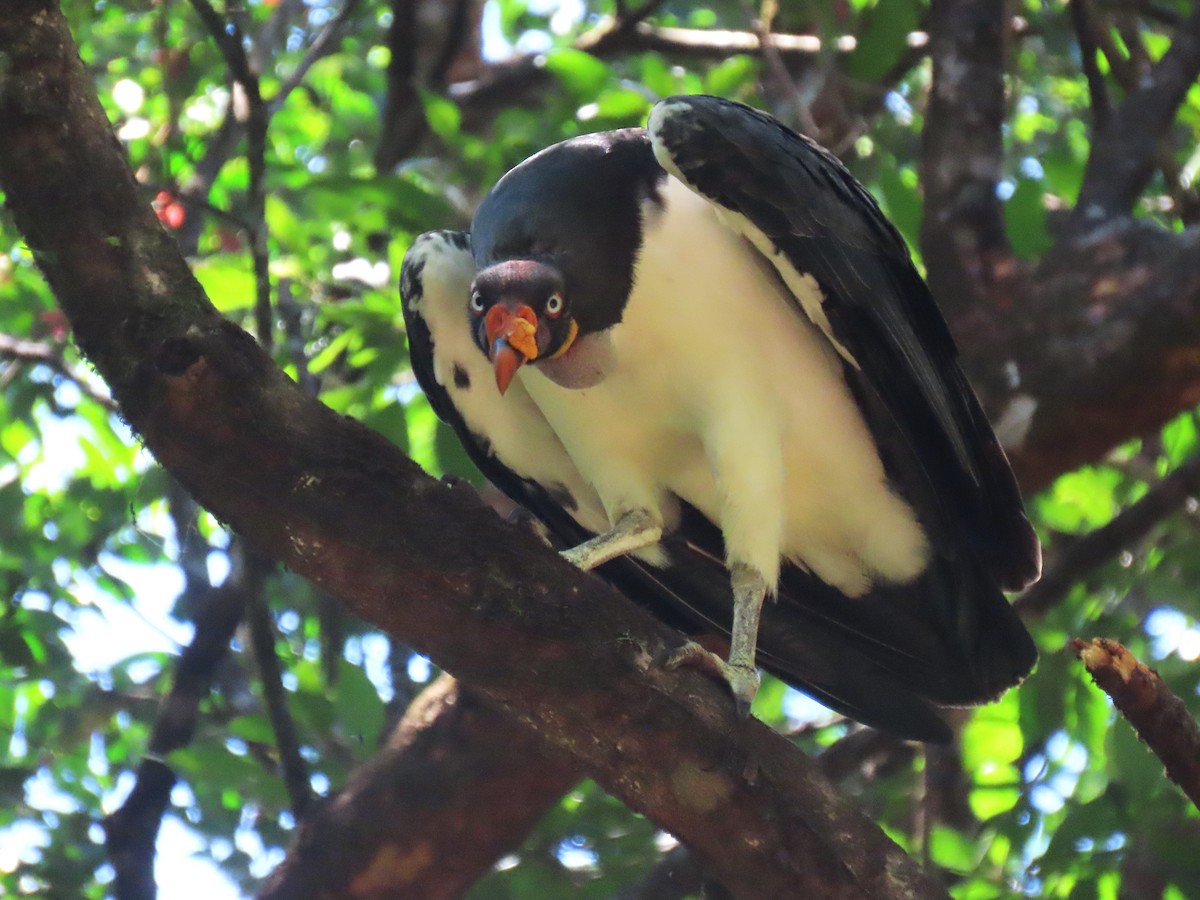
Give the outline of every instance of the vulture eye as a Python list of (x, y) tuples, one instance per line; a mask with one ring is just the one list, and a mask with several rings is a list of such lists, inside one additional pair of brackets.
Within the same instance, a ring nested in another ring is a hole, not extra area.
[(556, 292), (551, 294), (547, 300), (545, 306), (545, 310), (546, 314), (552, 317), (558, 316), (563, 310), (564, 302), (562, 295)]
[(469, 307), (472, 313), (479, 314), (483, 313), (485, 304), (483, 296), (478, 290), (472, 293), (470, 300)]

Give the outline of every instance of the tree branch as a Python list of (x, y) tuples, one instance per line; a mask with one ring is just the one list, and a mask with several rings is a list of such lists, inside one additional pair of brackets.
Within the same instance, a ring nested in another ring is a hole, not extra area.
[(391, 55), (387, 71), (387, 91), (382, 120), (382, 129), (374, 159), (377, 170), (385, 172), (415, 153), (428, 132), (428, 124), (419, 88), (441, 94), (452, 72), (467, 67), (473, 72), (481, 66), (479, 33), (482, 10), (482, 0), (453, 0), (448, 15), (445, 0), (392, 0), (393, 19), (388, 32), (387, 42)]
[(1081, 62), (1088, 85), (1091, 104), (1093, 140), (1107, 129), (1112, 112), (1107, 87), (1099, 67), (1097, 58), (1099, 50), (1095, 36), (1096, 27), (1088, 0), (1069, 0), (1068, 5), (1081, 56)]
[(1116, 558), (1119, 553), (1144, 539), (1149, 532), (1166, 518), (1183, 509), (1188, 498), (1200, 491), (1200, 455), (1186, 461), (1156, 484), (1140, 499), (1126, 508), (1105, 525), (1086, 534), (1067, 546), (1039, 581), (1026, 590), (1014, 603), (1024, 617), (1041, 616), (1067, 596), (1072, 587), (1087, 578), (1092, 572)]
[[(448, 676), (441, 676), (415, 700), (381, 751), (353, 774), (345, 788), (306, 818), (288, 855), (259, 891), (259, 900), (301, 900), (316, 896), (418, 897), (427, 900), (458, 898), (504, 854), (513, 851), (554, 802), (583, 776), (575, 763), (560, 752), (555, 752), (526, 727), (493, 708)], [(420, 823), (420, 828), (404, 827), (404, 823)], [(478, 815), (481, 806), (491, 815)]]
[[(259, 340), (269, 351), (273, 338), (273, 321), (266, 225), (265, 161), (266, 141), (270, 115), (261, 93), (259, 79), (251, 64), (243, 43), (242, 33), (236, 25), (228, 26), (208, 0), (189, 0), (221, 51), (235, 84), (241, 87), (246, 102), (245, 125), (247, 140), (247, 159), (249, 174), (247, 191), (253, 268), (255, 276), (255, 312), (256, 332)], [(236, 90), (233, 105), (237, 106)]]
[[(751, 29), (758, 42), (758, 52), (764, 63), (767, 77), (763, 80), (766, 91), (773, 87), (784, 108), (790, 115), (783, 115), (784, 122), (815, 140), (821, 140), (822, 133), (813, 116), (811, 109), (811, 98), (804, 95), (789, 71), (778, 47), (772, 39), (774, 19), (778, 11), (778, 0), (763, 0), (757, 14), (750, 0), (743, 0), (742, 7), (752, 25)], [(825, 72), (818, 76), (822, 83), (825, 79)], [(813, 96), (819, 92), (819, 88), (810, 92)]]
[(1180, 26), (1170, 48), (1152, 68), (1140, 87), (1127, 96), (1098, 140), (1093, 142), (1072, 221), (1073, 228), (1084, 230), (1113, 216), (1129, 213), (1135, 201), (1145, 187), (1158, 164), (1160, 142), (1174, 121), (1180, 105), (1200, 73), (1200, 6)]
[(1003, 4), (992, 0), (933, 0), (930, 13), (930, 53), (933, 60), (932, 88), (922, 140), (921, 176), (925, 194), (925, 209), (920, 238), (931, 289), (948, 315), (986, 305), (989, 299), (986, 290), (994, 279), (993, 268), (1011, 257), (1001, 206), (995, 192), (1004, 164), (1001, 129), (1004, 117), (1003, 50), (1006, 22)]
[(114, 892), (118, 900), (154, 900), (157, 894), (153, 871), (156, 837), (176, 779), (165, 759), (169, 753), (190, 743), (196, 727), (200, 702), (209, 692), (218, 666), (227, 654), (229, 643), (246, 607), (248, 592), (238, 579), (232, 577), (227, 584), (210, 591), (197, 616), (193, 639), (178, 658), (171, 690), (163, 699), (144, 757), (138, 765), (134, 787), (121, 806), (104, 820), (107, 856), (114, 868)]
[(1019, 269), (992, 284), (987, 305), (959, 312), (950, 322), (963, 353), (963, 365), (1004, 440), (1006, 450), (1025, 491), (1037, 490), (1061, 473), (1100, 458), (1122, 441), (1153, 432), (1179, 413), (1200, 403), (1200, 359), (1193, 349), (1200, 344), (1200, 228), (1173, 233), (1145, 220), (1119, 219), (1103, 228), (1063, 238), (1031, 272)]
[(110, 385), (127, 418), (159, 460), (207, 507), (265, 551), (340, 597), (352, 610), (456, 672), (550, 742), (570, 752), (609, 791), (686, 841), (734, 891), (827, 897), (944, 897), (946, 893), (878, 829), (840, 799), (805, 757), (756, 721), (733, 722), (727, 697), (699, 673), (666, 671), (650, 662), (680, 638), (597, 579), (576, 570), (527, 533), (504, 526), (468, 488), (435, 483), (383, 438), (322, 406), (285, 377), (242, 330), (220, 319), (150, 210), (143, 205), (57, 6), (45, 0), (14, 0), (0, 23), (0, 50), (9, 62), (0, 90), (0, 183), (16, 221), (75, 329), (78, 343)]
[[(196, 165), (193, 175), (180, 189), (180, 199), (187, 203), (203, 207), (233, 220), (253, 236), (254, 230), (252, 225), (223, 211), (214, 210), (207, 202), (208, 193), (224, 165), (233, 156), (238, 144), (247, 131), (245, 109), (239, 115), (239, 104), (231, 102), (217, 131), (205, 144), (205, 154)], [(301, 83), (313, 64), (336, 50), (342, 29), (357, 7), (360, 0), (346, 0), (341, 10), (317, 36), (295, 69), (266, 106), (265, 115), (268, 120)], [(285, 20), (290, 17), (290, 9), (303, 5), (293, 1), (279, 5), (254, 43), (258, 57), (273, 55), (286, 35)], [(224, 45), (228, 37), (221, 26), (221, 18), (206, 0), (201, 0), (197, 10), (228, 62), (230, 55), (246, 57), (239, 41), (237, 48)], [(204, 221), (202, 217), (190, 215), (176, 235), (186, 257), (195, 252)], [(255, 265), (257, 298), (261, 297), (262, 271), (256, 258)], [(222, 33), (219, 37), (213, 31), (214, 25)], [(265, 137), (266, 122), (261, 125)], [(248, 58), (244, 68), (249, 71)]]
[(296, 67), (282, 84), (267, 105), (267, 116), (272, 116), (279, 110), (293, 91), (302, 84), (309, 70), (315, 63), (336, 50), (343, 29), (360, 4), (360, 0), (344, 0), (342, 7), (314, 39)]
[(1184, 702), (1172, 692), (1154, 671), (1143, 664), (1119, 642), (1101, 638), (1089, 642), (1076, 638), (1070, 645), (1085, 665), (1096, 684), (1112, 698), (1114, 704), (1150, 749), (1163, 763), (1168, 777), (1179, 786), (1196, 807), (1200, 810), (1200, 726), (1189, 713)]
[[(721, 60), (736, 54), (761, 55), (774, 52), (794, 66), (804, 62), (817, 64), (822, 54), (831, 49), (847, 53), (856, 46), (851, 36), (840, 37), (828, 48), (819, 36), (770, 33), (765, 43), (752, 31), (683, 28), (639, 22), (632, 28), (622, 28), (617, 19), (605, 19), (575, 41), (575, 48), (604, 59), (630, 53), (655, 52), (683, 60)], [(510, 105), (532, 97), (554, 79), (542, 64), (541, 54), (532, 53), (489, 66), (475, 79), (450, 85), (448, 93), (472, 119), (471, 125), (477, 129), (493, 108)]]
[(0, 356), (19, 363), (25, 362), (45, 365), (74, 385), (91, 400), (110, 410), (116, 410), (116, 404), (110, 396), (93, 385), (86, 375), (75, 370), (63, 357), (61, 349), (51, 344), (21, 339), (7, 334), (0, 334)]
[(253, 592), (247, 615), (251, 646), (259, 675), (264, 704), (271, 725), (279, 755), (279, 766), (284, 784), (287, 790), (292, 812), (297, 820), (302, 820), (311, 803), (313, 796), (307, 766), (300, 753), (300, 743), (287, 702), (287, 696), (282, 681), (282, 672), (276, 649), (276, 630), (269, 606), (261, 589), (261, 584), (272, 566), (270, 562), (250, 550), (243, 564), (260, 585), (259, 590)]

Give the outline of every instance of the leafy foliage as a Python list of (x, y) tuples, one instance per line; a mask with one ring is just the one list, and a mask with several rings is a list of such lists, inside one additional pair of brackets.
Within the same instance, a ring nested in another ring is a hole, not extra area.
[[(245, 562), (221, 524), (193, 507), (137, 444), (70, 343), (61, 314), (10, 220), (0, 219), (0, 331), (49, 352), (0, 351), (0, 713), (0, 894), (99, 898), (112, 880), (99, 821), (120, 805), (150, 744), (159, 704), (207, 594)], [(382, 432), (432, 472), (479, 478), (415, 387), (408, 369), (394, 276), (412, 237), (430, 228), (462, 226), (480, 193), (514, 163), (549, 143), (583, 132), (640, 123), (655, 98), (678, 92), (709, 92), (762, 103), (768, 80), (762, 60), (746, 55), (672, 56), (641, 50), (599, 58), (574, 45), (613, 6), (490, 0), (484, 11), (485, 45), (541, 51), (550, 80), (531, 103), (465, 109), (434, 89), (420, 96), (431, 132), (423, 154), (386, 173), (372, 166), (386, 84), (388, 3), (364, 2), (350, 18), (334, 51), (317, 60), (273, 113), (266, 158), (266, 225), (277, 310), (274, 341), (278, 362), (338, 410)], [(918, 827), (923, 794), (934, 791), (923, 756), (903, 757), (845, 785), (899, 843), (943, 870), (955, 897), (1115, 897), (1129, 879), (1151, 877), (1165, 896), (1200, 896), (1200, 862), (1179, 837), (1200, 832), (1196, 811), (1163, 778), (1159, 766), (1062, 649), (1074, 634), (1117, 635), (1200, 713), (1200, 632), (1195, 601), (1200, 559), (1194, 505), (1073, 590), (1035, 626), (1043, 661), (1024, 687), (972, 714), (962, 729), (961, 760), (969, 819)], [(106, 109), (157, 214), (192, 256), (197, 276), (221, 311), (252, 328), (254, 285), (249, 233), (249, 166), (236, 152), (211, 172), (238, 101), (217, 46), (189, 7), (175, 0), (142, 6), (70, 0), (64, 4)], [(212, 692), (203, 697), (196, 736), (167, 759), (178, 775), (160, 854), (176, 859), (193, 849), (246, 892), (279, 860), (296, 827), (248, 636), (240, 631)], [(433, 674), (425, 661), (352, 620), (298, 577), (272, 570), (265, 581), (287, 700), (313, 789), (328, 794), (375, 749), (403, 702)], [(869, 128), (848, 134), (840, 151), (914, 245), (922, 216), (917, 164), (929, 68), (902, 64), (928, 7), (919, 0), (820, 2), (781, 5), (775, 28), (819, 36), (825, 46), (799, 84), (835, 80), (838, 101), (851, 107), (899, 67)], [(1064, 8), (1026, 0), (1013, 48), (1003, 183), (1008, 236), (1018, 256), (1034, 260), (1049, 246), (1057, 213), (1073, 203), (1089, 150), (1090, 96)], [(475, 897), (609, 896), (644, 877), (672, 842), (589, 783), (566, 795), (517, 852), (474, 889)], [(1030, 504), (1051, 552), (1103, 524), (1197, 451), (1197, 418), (1187, 413), (1162, 431), (1060, 479)], [(264, 97), (276, 97), (338, 8), (327, 1), (259, 0), (240, 7), (239, 27), (256, 36)], [(798, 728), (797, 743), (815, 754), (851, 730), (777, 682), (766, 685), (755, 713), (779, 728)], [(747, 28), (741, 3), (671, 4), (658, 8), (655, 23), (690, 28)], [(1130, 58), (1163, 53), (1169, 26), (1150, 18), (1111, 33)], [(1179, 117), (1174, 167), (1195, 176), (1200, 90), (1194, 87)], [(1144, 199), (1141, 212), (1176, 228), (1175, 186), (1162, 179)], [(854, 50), (834, 50), (843, 34), (857, 37)], [(187, 187), (205, 176), (212, 181), (198, 198)], [(790, 101), (766, 89), (781, 115)], [(1187, 3), (1158, 4), (1182, 17)], [(271, 30), (287, 8), (290, 27)]]

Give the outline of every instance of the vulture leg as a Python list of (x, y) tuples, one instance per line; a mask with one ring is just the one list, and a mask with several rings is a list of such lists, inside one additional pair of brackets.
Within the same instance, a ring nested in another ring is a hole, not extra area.
[(630, 511), (620, 516), (612, 529), (562, 553), (567, 560), (583, 570), (588, 571), (619, 556), (656, 544), (662, 538), (662, 522), (648, 511), (639, 509)]

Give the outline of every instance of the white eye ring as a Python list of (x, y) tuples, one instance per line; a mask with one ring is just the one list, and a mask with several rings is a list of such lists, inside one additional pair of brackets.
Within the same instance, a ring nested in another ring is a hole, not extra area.
[(548, 315), (555, 316), (562, 312), (564, 304), (563, 298), (560, 293), (555, 292), (550, 295), (546, 302), (545, 310)]
[(471, 296), (469, 305), (471, 310), (476, 313), (482, 313), (484, 309), (484, 302), (482, 294), (478, 291), (474, 291)]

